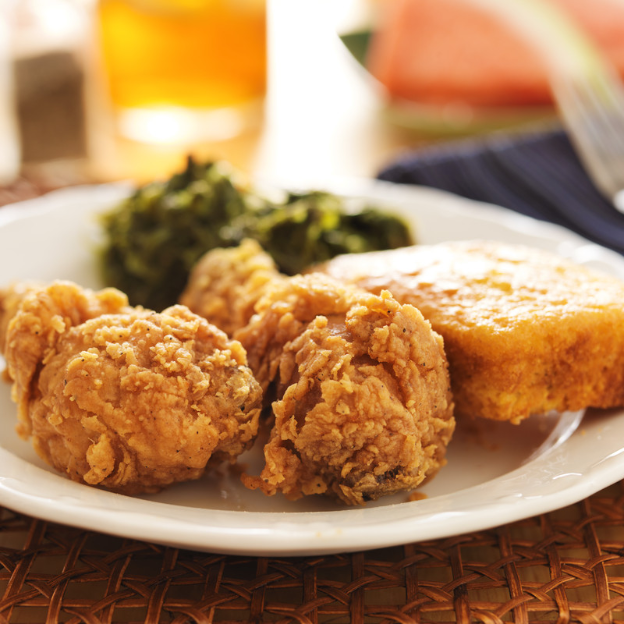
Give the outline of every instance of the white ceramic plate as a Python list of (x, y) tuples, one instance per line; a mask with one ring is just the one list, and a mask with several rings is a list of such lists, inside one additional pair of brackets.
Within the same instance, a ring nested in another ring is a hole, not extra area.
[[(581, 420), (581, 414), (551, 415), (529, 419), (519, 426), (486, 422), (461, 424), (449, 448), (448, 465), (422, 490), (428, 498), (408, 503), (406, 495), (396, 495), (359, 509), (343, 508), (318, 496), (291, 503), (278, 496), (269, 498), (241, 487), (235, 479), (216, 474), (193, 483), (180, 484), (154, 496), (128, 497), (73, 483), (49, 469), (14, 432), (15, 414), (8, 384), (0, 384), (0, 504), (45, 519), (127, 537), (198, 550), (253, 555), (306, 555), (377, 548), (485, 529), (569, 505), (624, 477), (624, 411), (590, 412)], [(98, 231), (95, 215), (122, 197), (128, 190), (120, 185), (70, 189), (0, 210), (0, 285), (19, 279), (70, 279), (88, 287), (100, 287), (93, 251)], [(486, 238), (519, 243), (553, 250), (576, 261), (624, 277), (624, 262), (619, 256), (559, 228), (535, 222), (497, 208), (469, 202), (437, 191), (392, 186), (368, 181), (352, 181), (330, 190), (391, 205), (414, 221), (420, 242), (431, 243), (452, 239)], [(252, 464), (258, 461), (258, 451), (244, 459)]]

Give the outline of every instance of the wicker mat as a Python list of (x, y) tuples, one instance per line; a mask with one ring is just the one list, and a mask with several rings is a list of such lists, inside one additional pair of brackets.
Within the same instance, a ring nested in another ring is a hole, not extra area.
[(296, 558), (261, 558), (220, 555), (174, 549), (43, 522), (0, 508), (0, 622), (42, 623), (159, 622), (186, 623), (233, 622), (361, 623), (467, 622), (560, 622), (602, 623), (624, 621), (624, 481), (573, 506), (491, 530), (393, 548), (347, 554)]

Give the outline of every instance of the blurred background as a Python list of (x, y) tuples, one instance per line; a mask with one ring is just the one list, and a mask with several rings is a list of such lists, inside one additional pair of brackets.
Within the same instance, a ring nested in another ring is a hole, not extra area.
[(551, 59), (545, 41), (564, 59), (575, 59), (574, 42), (562, 45), (551, 30), (540, 36), (535, 22), (520, 30), (511, 5), (553, 5), (568, 17), (619, 70), (624, 68), (624, 9), (618, 0), (544, 0), (525, 3), (478, 0), (111, 0), (0, 0), (0, 180), (5, 184), (27, 179), (42, 186), (123, 179), (142, 181), (165, 176), (180, 168), (189, 152), (206, 159), (223, 158), (249, 174), (303, 185), (343, 176), (374, 176), (380, 168), (405, 151), (466, 135), (480, 135), (558, 123), (550, 85)]

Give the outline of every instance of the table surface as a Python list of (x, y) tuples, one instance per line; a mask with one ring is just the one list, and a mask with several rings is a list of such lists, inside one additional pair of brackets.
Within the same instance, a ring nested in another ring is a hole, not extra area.
[[(54, 524), (0, 508), (0, 623), (9, 622), (311, 622), (585, 622), (624, 622), (624, 484), (620, 483), (576, 504), (557, 511), (489, 530), (440, 540), (353, 554), (296, 558), (242, 557), (179, 550)], [(191, 146), (198, 157), (227, 159), (249, 175), (308, 187), (345, 177), (369, 177), (400, 153), (425, 141), (390, 126), (383, 117), (383, 101), (375, 87), (341, 46), (332, 27), (340, 12), (330, 0), (294, 3), (289, 0), (277, 0), (271, 5), (270, 30), (272, 45), (269, 92), (263, 126), (229, 141)], [(0, 192), (0, 204), (41, 194), (53, 187), (70, 183), (130, 178), (139, 181), (165, 176), (181, 166), (189, 146), (145, 147), (110, 135), (101, 118), (91, 119), (93, 140), (90, 160), (73, 169), (44, 167)]]

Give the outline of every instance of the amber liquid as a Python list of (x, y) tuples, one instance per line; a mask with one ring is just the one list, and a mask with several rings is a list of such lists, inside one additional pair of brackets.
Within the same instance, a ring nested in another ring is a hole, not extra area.
[(217, 109), (239, 107), (262, 98), (266, 89), (266, 13), (264, 0), (100, 0), (98, 7), (102, 55), (112, 102), (120, 108), (141, 109), (160, 107), (181, 107), (193, 109)]

